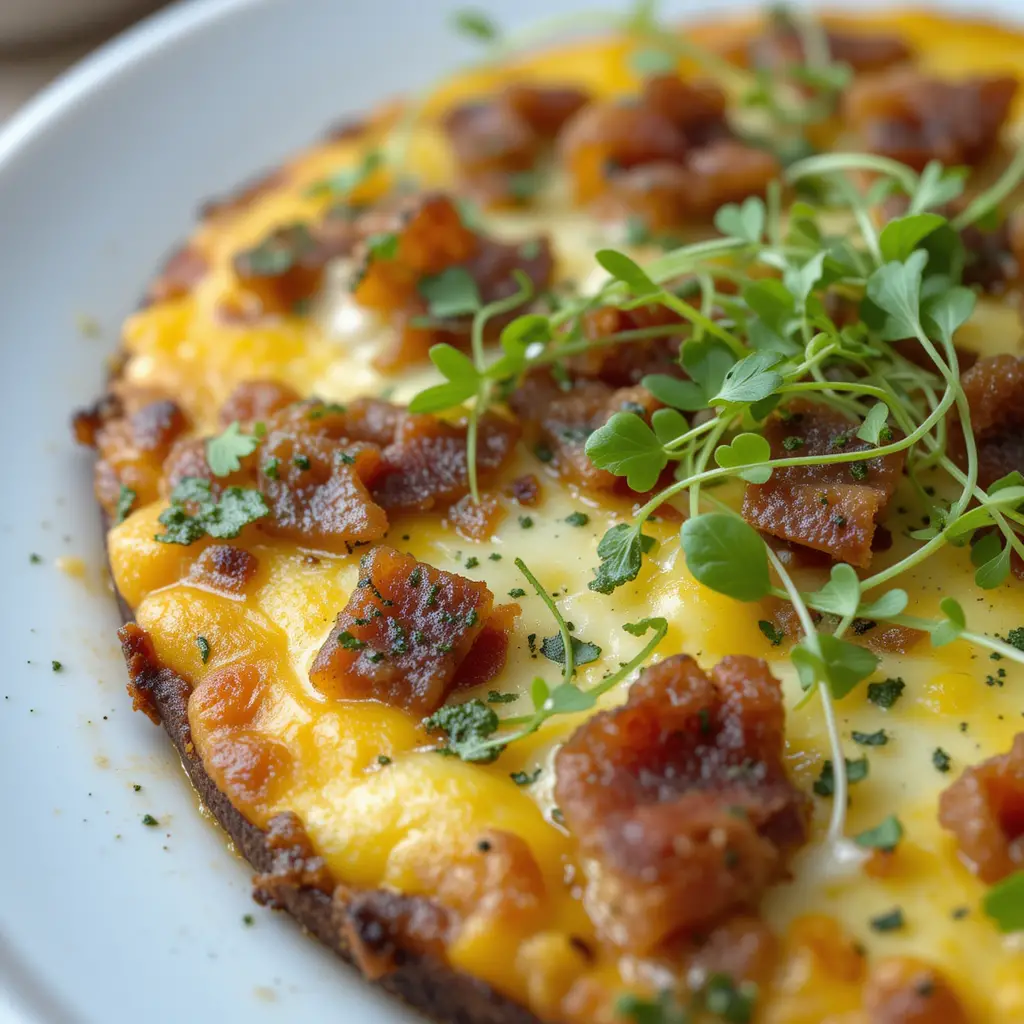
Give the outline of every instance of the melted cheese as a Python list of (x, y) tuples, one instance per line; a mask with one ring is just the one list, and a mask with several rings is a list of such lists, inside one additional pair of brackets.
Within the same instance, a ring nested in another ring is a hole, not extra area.
[[(109, 535), (111, 563), (117, 587), (151, 634), (160, 660), (195, 685), (233, 663), (263, 666), (267, 683), (259, 714), (241, 725), (193, 715), (193, 740), (239, 810), (260, 826), (281, 810), (294, 810), (339, 882), (433, 895), (438, 865), (457, 859), (473, 836), (495, 827), (523, 837), (539, 865), (549, 896), (544, 912), (514, 923), (471, 914), (450, 954), (451, 961), (546, 1014), (556, 1015), (565, 992), (584, 975), (613, 992), (651, 969), (625, 959), (585, 966), (568, 939), (592, 937), (571, 840), (552, 818), (550, 757), (580, 716), (557, 717), (488, 766), (471, 765), (424, 750), (427, 738), (405, 713), (374, 703), (327, 702), (309, 686), (308, 667), (355, 584), (358, 557), (312, 556), (293, 545), (242, 535), (259, 561), (258, 575), (242, 600), (202, 590), (184, 578), (205, 542), (185, 548), (155, 542), (159, 504), (137, 510)], [(885, 877), (824, 870), (833, 852), (822, 848), (828, 806), (817, 800), (815, 838), (794, 865), (795, 882), (772, 890), (764, 912), (785, 937), (784, 965), (760, 1019), (779, 1024), (858, 1021), (863, 963), (843, 948), (827, 915), (874, 954), (916, 953), (942, 966), (979, 1019), (1024, 1020), (1024, 953), (1002, 941), (977, 909), (982, 887), (958, 862), (950, 838), (936, 824), (936, 794), (952, 779), (931, 765), (936, 746), (951, 754), (954, 771), (1008, 747), (1022, 720), (1021, 671), (1012, 667), (997, 687), (984, 681), (1000, 667), (960, 643), (932, 652), (925, 643), (908, 656), (887, 658), (881, 673), (906, 679), (905, 697), (891, 710), (882, 712), (857, 691), (836, 708), (848, 755), (868, 754), (871, 775), (852, 789), (851, 835), (898, 811), (907, 833)], [(729, 653), (768, 658), (787, 689), (788, 760), (799, 785), (808, 790), (829, 750), (818, 700), (803, 705), (789, 662), (768, 644), (757, 626), (765, 611), (700, 588), (685, 571), (675, 522), (651, 524), (658, 546), (637, 580), (608, 597), (587, 590), (599, 539), (610, 524), (629, 518), (630, 507), (575, 494), (524, 451), (508, 477), (534, 471), (544, 482), (540, 506), (511, 512), (488, 543), (467, 542), (435, 514), (394, 518), (388, 542), (437, 567), (486, 581), (499, 601), (523, 583), (512, 562), (518, 554), (528, 561), (582, 637), (601, 644), (602, 658), (580, 672), (586, 686), (639, 648), (621, 625), (652, 614), (666, 617), (671, 628), (658, 653), (691, 652), (706, 666)], [(235, 290), (230, 257), (277, 225), (320, 212), (305, 186), (352, 159), (352, 143), (330, 143), (290, 166), (289, 181), (237, 213), (220, 215), (202, 228), (195, 241), (214, 267), (191, 296), (139, 312), (126, 326), (127, 379), (171, 390), (203, 429), (214, 430), (216, 409), (238, 381), (272, 376), (330, 401), (389, 390), (401, 402), (431, 381), (429, 370), (383, 379), (369, 364), (381, 327), (335, 285), (316, 315), (256, 327), (225, 324), (215, 311)], [(887, 15), (878, 21), (923, 51), (925, 64), (944, 72), (1018, 70), (1024, 60), (1024, 39), (981, 24), (949, 25), (932, 17)], [(960, 596), (976, 629), (1003, 632), (1024, 622), (1024, 600), (1016, 583), (985, 594), (972, 588), (966, 553), (950, 548), (902, 580), (916, 614), (933, 614), (942, 595)], [(496, 217), (492, 230), (511, 237), (543, 229), (552, 235), (562, 277), (583, 281), (594, 271), (592, 251), (602, 243), (601, 230), (554, 197), (528, 215)], [(598, 94), (634, 89), (623, 42), (597, 43), (524, 61), (519, 73), (541, 79), (578, 82)], [(554, 666), (532, 654), (525, 637), (554, 631), (543, 604), (528, 595), (498, 689), (524, 694), (535, 675), (556, 678)], [(985, 302), (962, 340), (975, 349), (1018, 351), (1017, 311)], [(218, 752), (242, 735), (271, 765), (272, 782), (257, 792), (218, 772)], [(410, 165), (428, 182), (444, 183), (452, 173), (446, 148), (429, 126), (414, 137)], [(510, 72), (487, 69), (464, 76), (441, 90), (431, 109), (490, 90)], [(882, 936), (869, 930), (868, 919), (899, 904), (908, 927)], [(892, 738), (884, 747), (856, 748), (848, 734), (884, 727)], [(509, 774), (547, 768), (537, 786), (518, 787)], [(711, 26), (700, 30), (707, 40), (722, 41), (733, 29)], [(564, 521), (576, 509), (590, 514), (585, 528)], [(195, 641), (201, 634), (211, 646), (205, 665)], [(607, 706), (624, 699), (624, 685), (602, 699)], [(953, 922), (952, 909), (970, 906), (967, 918)], [(533, 521), (528, 530), (516, 519), (525, 510)]]

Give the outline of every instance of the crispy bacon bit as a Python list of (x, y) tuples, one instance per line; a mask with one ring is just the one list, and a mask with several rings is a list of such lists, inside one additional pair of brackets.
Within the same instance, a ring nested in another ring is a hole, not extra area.
[(634, 412), (647, 419), (660, 405), (646, 389), (637, 387), (614, 389), (596, 380), (579, 380), (566, 392), (547, 373), (533, 373), (510, 398), (511, 407), (525, 422), (529, 430), (531, 443), (547, 446), (552, 454), (552, 463), (562, 477), (585, 488), (601, 491), (626, 490), (625, 480), (593, 465), (585, 451), (586, 441), (590, 434), (619, 411)]
[(300, 889), (314, 889), (326, 893), (333, 892), (334, 884), (324, 860), (316, 853), (300, 820), (294, 812), (287, 811), (276, 815), (269, 821), (264, 841), (273, 854), (271, 871), (253, 877), (254, 899), (260, 904), (275, 907), (282, 906), (280, 899), (283, 890)]
[[(848, 64), (856, 73), (877, 72), (908, 60), (913, 54), (904, 40), (897, 36), (885, 34), (863, 34), (829, 30), (826, 34), (829, 55), (833, 61)], [(792, 26), (784, 23), (775, 23), (769, 30), (755, 38), (749, 45), (749, 63), (756, 68), (771, 71), (783, 71), (803, 65), (806, 60), (802, 38)]]
[(331, 441), (276, 430), (268, 435), (262, 447), (258, 485), (273, 514), (260, 525), (268, 532), (333, 551), (347, 550), (352, 544), (365, 543), (382, 538), (389, 528), (387, 514), (371, 497), (366, 484), (377, 475), (380, 467), (380, 451), (375, 446), (355, 444), (346, 449)]
[(639, 216), (651, 230), (667, 230), (688, 220), (707, 217), (723, 203), (762, 191), (780, 169), (774, 157), (733, 139), (725, 119), (725, 95), (714, 85), (702, 82), (687, 83), (672, 75), (660, 75), (649, 78), (635, 104), (595, 103), (584, 108), (568, 122), (560, 138), (560, 153), (572, 180), (577, 204), (589, 204), (601, 198), (604, 211), (612, 216)]
[(378, 547), (362, 558), (358, 584), (313, 663), (309, 676), (313, 685), (326, 694), (340, 699), (375, 699), (424, 717), (443, 704), (459, 666), (467, 657), (491, 612), (494, 597), (485, 585), (429, 566), (387, 547)]
[(466, 657), (455, 672), (451, 687), (452, 691), (468, 689), (490, 683), (498, 676), (505, 666), (511, 633), (522, 608), (516, 603), (506, 603), (495, 607)]
[(869, 974), (864, 991), (864, 1004), (869, 1024), (967, 1024), (968, 1016), (948, 980), (939, 970), (923, 961), (910, 957), (890, 957), (879, 962)]
[(399, 968), (409, 954), (444, 961), (446, 947), (452, 932), (453, 923), (448, 911), (432, 901), (418, 896), (408, 896), (385, 890), (353, 891), (339, 885), (334, 894), (334, 913), (358, 967), (371, 980), (377, 980)]
[(219, 420), (225, 427), (233, 422), (247, 423), (264, 420), (271, 415), (301, 400), (301, 396), (287, 384), (273, 380), (248, 380), (237, 385), (219, 410)]
[(136, 507), (157, 500), (163, 465), (176, 438), (187, 429), (188, 421), (181, 409), (171, 400), (156, 400), (143, 405), (126, 415), (117, 404), (109, 404), (91, 420), (81, 415), (76, 420), (76, 432), (83, 437), (89, 429), (99, 456), (95, 469), (95, 489), (97, 497), (107, 514), (113, 518), (116, 511), (122, 486), (136, 492)]
[(259, 564), (256, 556), (245, 549), (226, 544), (216, 544), (204, 550), (189, 571), (189, 582), (204, 587), (233, 595), (241, 595), (255, 575)]
[[(155, 725), (160, 725), (160, 705), (169, 706), (176, 716), (184, 717), (188, 698), (188, 684), (175, 672), (161, 668), (149, 634), (135, 623), (127, 623), (117, 631), (128, 672), (128, 692), (131, 696), (132, 711), (140, 711)], [(183, 741), (188, 745), (191, 739), (186, 729)]]
[(484, 541), (491, 538), (500, 522), (506, 517), (507, 511), (495, 494), (485, 492), (480, 495), (480, 502), (475, 502), (470, 495), (466, 495), (448, 509), (448, 520), (458, 534), (466, 539), (476, 541)]
[(939, 823), (956, 836), (961, 857), (983, 881), (993, 884), (1024, 865), (1024, 733), (1018, 733), (1009, 753), (996, 756), (964, 771), (960, 777), (941, 794), (939, 802)]
[(535, 474), (526, 474), (513, 480), (506, 489), (506, 493), (515, 500), (518, 504), (529, 507), (534, 507), (539, 504), (541, 496), (541, 484)]
[(209, 262), (203, 254), (192, 245), (184, 245), (172, 254), (146, 292), (145, 303), (148, 305), (180, 298), (190, 293), (209, 270)]
[(256, 297), (264, 314), (285, 314), (291, 312), (296, 304), (314, 295), (322, 285), (326, 263), (307, 224), (298, 222), (275, 229), (255, 247), (243, 251), (234, 257), (234, 271), (243, 286)]
[(565, 87), (545, 87), (513, 82), (490, 100), (472, 102), (454, 108), (445, 119), (444, 126), (451, 142), (462, 178), (473, 194), (490, 206), (514, 205), (529, 197), (531, 189), (524, 187), (565, 122), (587, 103), (588, 96), (577, 89)]
[[(394, 347), (378, 356), (374, 362), (381, 370), (391, 370), (425, 358), (431, 344), (443, 341), (464, 346), (468, 343), (471, 316), (459, 315), (430, 326), (418, 326), (413, 322), (429, 314), (428, 304), (420, 290), (423, 281), (455, 268), (463, 269), (473, 281), (483, 305), (514, 294), (519, 288), (513, 272), (517, 270), (529, 277), (536, 295), (549, 284), (553, 271), (553, 256), (546, 237), (506, 244), (466, 227), (454, 202), (448, 196), (434, 192), (405, 201), (396, 211), (373, 214), (373, 234), (396, 234), (397, 250), (392, 258), (382, 258), (365, 251), (354, 297), (362, 305), (391, 317), (398, 333)], [(492, 318), (487, 325), (488, 338), (494, 336), (507, 321), (524, 310), (519, 308), (503, 317)]]
[[(1024, 471), (1024, 361), (1007, 353), (981, 359), (961, 375), (961, 382), (970, 408), (972, 429), (977, 446), (980, 483), (984, 488), (1013, 470)], [(961, 430), (951, 430), (951, 455), (962, 467), (966, 468), (966, 453)]]
[(603, 934), (618, 945), (637, 952), (648, 951), (670, 936), (708, 930), (736, 911), (754, 906), (768, 884), (784, 875), (789, 855), (806, 840), (809, 802), (788, 780), (783, 761), (784, 713), (780, 686), (763, 661), (745, 657), (725, 657), (708, 678), (690, 656), (676, 655), (644, 671), (623, 707), (597, 714), (581, 726), (556, 756), (556, 799), (585, 856), (597, 865), (589, 871), (591, 909)]
[(661, 305), (648, 305), (629, 310), (606, 306), (593, 309), (584, 314), (582, 321), (583, 335), (589, 341), (596, 342), (626, 332), (664, 328), (667, 336), (644, 339), (629, 339), (617, 344), (601, 344), (569, 359), (567, 365), (573, 376), (597, 379), (615, 388), (637, 385), (646, 374), (683, 375), (678, 360), (679, 349), (685, 326), (676, 313)]
[(856, 82), (846, 94), (844, 106), (847, 123), (859, 134), (863, 146), (870, 151), (890, 157), (920, 170), (932, 159), (948, 165), (976, 165), (984, 161), (995, 149), (1018, 87), (1018, 80), (1011, 76), (978, 77), (956, 82), (927, 77), (917, 70), (897, 68), (880, 75), (866, 77)]
[[(431, 415), (406, 413), (398, 420), (394, 441), (383, 449), (380, 475), (371, 486), (374, 499), (387, 510), (428, 510), (439, 504), (453, 503), (468, 491), (467, 425), (449, 423)], [(506, 463), (519, 437), (519, 425), (506, 418), (487, 411), (478, 422), (476, 464), (480, 482), (487, 482)]]
[[(746, 486), (742, 516), (754, 526), (770, 534), (825, 552), (837, 560), (864, 567), (870, 563), (876, 526), (896, 488), (905, 462), (902, 452), (880, 458), (866, 458), (863, 462), (777, 468), (767, 484)], [(784, 415), (771, 416), (763, 431), (770, 444), (773, 459), (872, 450), (870, 445), (855, 438), (856, 423), (828, 407), (803, 401), (791, 402)]]

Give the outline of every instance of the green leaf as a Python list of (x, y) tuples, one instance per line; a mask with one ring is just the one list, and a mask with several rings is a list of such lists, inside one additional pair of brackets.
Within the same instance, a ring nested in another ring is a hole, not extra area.
[(795, 315), (795, 305), (793, 296), (779, 279), (765, 278), (745, 285), (742, 290), (742, 297), (749, 307), (760, 317), (761, 321), (780, 334), (784, 333), (786, 325)]
[(939, 161), (930, 161), (922, 172), (910, 204), (910, 210), (914, 213), (937, 207), (941, 207), (959, 197), (963, 192), (966, 175), (966, 168), (945, 169)]
[(904, 262), (889, 262), (880, 267), (872, 274), (867, 283), (867, 297), (888, 316), (882, 329), (882, 337), (887, 340), (899, 340), (914, 336), (919, 328), (921, 283), (923, 270), (929, 255), (921, 250), (917, 250)]
[(667, 620), (661, 617), (654, 616), (642, 619), (634, 623), (624, 623), (621, 629), (633, 636), (638, 637), (642, 636), (652, 629), (658, 630), (667, 629)]
[(708, 404), (707, 396), (700, 385), (691, 380), (684, 380), (664, 374), (652, 374), (642, 378), (641, 383), (654, 397), (666, 405), (686, 411), (697, 411), (706, 408)]
[(723, 235), (740, 239), (755, 244), (762, 240), (766, 219), (766, 211), (764, 201), (758, 197), (753, 196), (747, 198), (741, 205), (730, 203), (720, 207), (714, 216), (714, 225)]
[(427, 302), (430, 316), (439, 319), (453, 318), (473, 313), (481, 308), (481, 299), (476, 281), (465, 267), (450, 267), (438, 274), (422, 278), (417, 285), (418, 292)]
[[(576, 666), (584, 665), (598, 660), (601, 654), (601, 648), (595, 644), (581, 640), (574, 636), (570, 636), (574, 662)], [(542, 654), (550, 660), (560, 665), (565, 665), (565, 650), (561, 634), (543, 638), (540, 649)]]
[(971, 551), (970, 556), (973, 565), (977, 568), (997, 557), (1001, 552), (1003, 545), (1002, 536), (997, 531), (971, 538)]
[(1009, 543), (993, 557), (978, 567), (975, 574), (975, 581), (977, 586), (982, 589), (989, 590), (994, 589), (1002, 585), (1009, 577), (1011, 569), (1011, 549)]
[(701, 990), (701, 997), (704, 1007), (714, 1018), (727, 1024), (749, 1024), (754, 1018), (758, 989), (757, 985), (749, 981), (736, 981), (730, 974), (716, 972), (709, 975)]
[(460, 704), (444, 705), (423, 721), (423, 725), (428, 733), (439, 732), (447, 737), (444, 751), (469, 762), (489, 763), (497, 758), (503, 747), (487, 741), (500, 728), (500, 721), (494, 710), (477, 698)]
[(552, 691), (544, 706), (546, 711), (553, 714), (573, 713), (588, 710), (594, 706), (595, 700), (593, 695), (569, 683), (562, 683)]
[(1024, 487), (1024, 476), (1018, 470), (1014, 470), (990, 484), (986, 492), (991, 496), (998, 491), (1013, 487)]
[(773, 647), (780, 646), (785, 637), (785, 633), (772, 622), (768, 620), (758, 620), (758, 627), (760, 631)]
[(940, 608), (946, 617), (931, 628), (931, 640), (933, 647), (941, 647), (959, 638), (966, 627), (966, 619), (962, 607), (954, 598), (946, 597), (940, 603)]
[(588, 585), (589, 589), (602, 594), (610, 594), (618, 587), (635, 579), (639, 573), (642, 563), (642, 556), (655, 545), (654, 538), (641, 534), (641, 524), (622, 523), (612, 527), (605, 533), (597, 548), (597, 554), (602, 559), (593, 579)]
[(759, 351), (751, 354), (732, 366), (725, 375), (721, 389), (711, 400), (711, 404), (734, 404), (758, 402), (773, 394), (783, 382), (782, 376), (770, 368), (778, 363), (780, 357), (775, 353)]
[[(225, 488), (218, 502), (212, 499), (210, 483), (200, 478), (184, 478), (171, 494), (171, 505), (160, 514), (159, 521), (167, 531), (154, 537), (157, 542), (189, 545), (205, 536), (227, 539), (236, 537), (246, 525), (270, 514), (270, 509), (260, 491), (233, 487)], [(196, 512), (190, 512), (188, 505), (196, 505)]]
[(662, 292), (660, 286), (656, 285), (639, 265), (628, 256), (615, 250), (605, 249), (597, 252), (595, 257), (598, 263), (614, 278), (625, 284), (633, 295), (640, 297), (656, 296)]
[(807, 301), (815, 287), (822, 278), (824, 268), (825, 252), (819, 252), (802, 266), (788, 265), (784, 271), (783, 280), (785, 287), (793, 296), (796, 301), (796, 308), (801, 311), (806, 307)]
[(817, 682), (825, 681), (833, 697), (838, 700), (844, 698), (861, 682), (875, 671), (879, 663), (879, 658), (867, 649), (827, 634), (819, 634), (817, 639), (821, 652), (820, 658), (809, 646), (806, 639), (794, 648), (791, 657), (797, 669), (802, 688), (809, 691)]
[(869, 701), (879, 707), (887, 710), (892, 708), (902, 695), (906, 685), (903, 678), (888, 678), (884, 681), (868, 684), (867, 697)]
[(451, 345), (446, 343), (432, 345), (429, 351), (429, 358), (445, 378), (452, 382), (461, 381), (471, 382), (475, 388), (479, 381), (479, 375), (475, 366), (471, 359), (465, 354)]
[(888, 431), (888, 435), (891, 439), (891, 431), (888, 425), (890, 410), (884, 402), (879, 401), (869, 411), (860, 427), (855, 434), (857, 438), (878, 447), (882, 442), (883, 433)]
[[(835, 782), (834, 767), (832, 760), (826, 759), (823, 763), (819, 778), (812, 784), (814, 793), (823, 797), (834, 796), (834, 786)], [(869, 774), (869, 763), (866, 757), (854, 760), (844, 758), (848, 783), (852, 785), (864, 780)]]
[(662, 445), (668, 444), (685, 434), (688, 429), (688, 424), (685, 418), (677, 410), (670, 408), (663, 408), (655, 411), (651, 418), (651, 425), (655, 435)]
[(525, 314), (517, 317), (505, 326), (501, 333), (500, 342), (504, 355), (489, 366), (485, 375), (490, 378), (498, 380), (517, 375), (525, 369), (527, 350), (534, 345), (546, 345), (552, 338), (549, 318), (538, 314)]
[(843, 617), (856, 615), (860, 599), (860, 581), (855, 570), (844, 562), (832, 567), (829, 581), (818, 591), (810, 595), (808, 603), (819, 610)]
[(738, 434), (731, 444), (718, 446), (714, 454), (715, 460), (720, 467), (729, 469), (743, 467), (751, 467), (742, 469), (737, 475), (750, 483), (765, 484), (772, 474), (772, 468), (763, 464), (771, 459), (771, 451), (769, 443), (762, 435), (751, 433)]
[(626, 478), (628, 486), (634, 491), (645, 492), (654, 487), (668, 459), (660, 441), (644, 420), (634, 413), (619, 412), (615, 414), (588, 437), (585, 447), (586, 453), (595, 466)]
[(904, 831), (901, 823), (897, 817), (890, 815), (875, 827), (864, 831), (856, 835), (854, 839), (859, 846), (870, 849), (877, 849), (887, 852), (892, 852), (903, 837)]
[(725, 513), (706, 513), (687, 520), (681, 528), (681, 538), (688, 569), (694, 578), (711, 589), (742, 601), (755, 601), (767, 595), (770, 590), (767, 550), (763, 540), (756, 531), (738, 516)]
[(117, 502), (114, 520), (116, 525), (124, 522), (133, 509), (137, 498), (137, 492), (121, 483)]
[(906, 260), (924, 238), (947, 222), (945, 218), (934, 213), (918, 213), (893, 219), (886, 224), (878, 238), (882, 255), (885, 262)]
[(692, 380), (700, 386), (705, 396), (704, 405), (697, 408), (707, 407), (709, 399), (721, 390), (727, 373), (736, 361), (735, 357), (729, 348), (720, 341), (706, 336), (704, 339), (687, 341), (682, 348), (682, 360), (684, 368)]
[(1024, 871), (1017, 871), (990, 887), (983, 898), (982, 904), (985, 914), (994, 921), (1001, 932), (1006, 933), (1018, 932), (1024, 930)]
[(871, 619), (881, 618), (882, 619), (891, 618), (902, 613), (907, 606), (909, 599), (906, 591), (898, 588), (887, 592), (874, 601), (860, 606), (856, 612), (859, 617)]
[(379, 232), (371, 235), (366, 239), (367, 248), (373, 259), (392, 260), (397, 256), (399, 244), (399, 235), (395, 232)]
[(484, 42), (495, 42), (501, 34), (495, 22), (484, 12), (470, 8), (453, 11), (450, 20), (452, 27), (461, 34), (473, 40)]
[(241, 433), (239, 421), (234, 421), (221, 434), (208, 439), (205, 446), (207, 464), (215, 476), (223, 477), (241, 469), (240, 459), (249, 455), (256, 450), (260, 443), (260, 437)]
[(654, 998), (650, 999), (628, 993), (619, 997), (615, 1004), (614, 1011), (617, 1019), (626, 1024), (691, 1024), (690, 1015), (670, 990), (664, 990)]
[(654, 48), (644, 48), (633, 52), (629, 58), (630, 66), (635, 73), (641, 76), (659, 75), (673, 73), (678, 70), (678, 60), (675, 55), (666, 49)]
[(536, 676), (531, 683), (531, 701), (535, 711), (540, 711), (544, 706), (549, 696), (550, 692), (548, 685), (544, 679)]
[(375, 149), (367, 152), (358, 164), (352, 167), (348, 167), (326, 178), (313, 183), (306, 192), (311, 196), (329, 195), (337, 199), (344, 199), (370, 178), (385, 162), (385, 155), (379, 150)]
[(431, 413), (454, 408), (461, 405), (476, 394), (476, 386), (470, 387), (466, 380), (453, 383), (446, 383), (430, 387), (411, 398), (408, 408), (411, 413)]
[(976, 295), (972, 290), (962, 287), (954, 287), (943, 291), (940, 295), (928, 302), (924, 310), (927, 326), (934, 330), (947, 346), (952, 346), (955, 331), (971, 317), (976, 305)]

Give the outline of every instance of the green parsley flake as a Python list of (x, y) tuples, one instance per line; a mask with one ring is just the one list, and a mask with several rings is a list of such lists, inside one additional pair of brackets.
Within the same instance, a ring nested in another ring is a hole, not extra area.
[(855, 835), (855, 842), (864, 848), (877, 849), (887, 852), (892, 852), (905, 834), (901, 822), (895, 816), (890, 815), (877, 826)]
[(64, 666), (60, 661), (56, 660), (52, 660), (51, 665), (52, 671), (56, 673), (62, 671)]
[[(210, 482), (200, 478), (188, 477), (180, 482), (171, 495), (171, 504), (159, 517), (159, 521), (166, 529), (166, 533), (155, 535), (154, 539), (161, 543), (172, 543), (187, 546), (206, 536), (222, 539), (236, 538), (245, 526), (270, 514), (270, 508), (259, 491), (234, 487), (225, 488), (217, 502), (212, 499)], [(195, 506), (196, 512), (189, 512), (189, 506)]]
[(518, 599), (524, 597), (527, 593), (525, 589), (518, 587), (516, 587), (511, 589), (508, 593), (510, 597), (514, 599)]
[(870, 919), (869, 924), (872, 930), (883, 933), (900, 930), (905, 926), (905, 919), (901, 908), (897, 907), (887, 912)]
[[(601, 656), (601, 648), (595, 644), (582, 641), (574, 636), (570, 638), (571, 642), (574, 662), (577, 667), (596, 661)], [(550, 637), (543, 638), (541, 645), (541, 653), (551, 661), (561, 665), (565, 665), (565, 649), (562, 637), (560, 633)]]
[(867, 746), (885, 746), (889, 741), (889, 737), (885, 729), (883, 728), (872, 733), (868, 733), (853, 731), (851, 734), (853, 740), (860, 745)]
[(337, 641), (343, 649), (355, 651), (364, 650), (367, 646), (366, 642), (357, 638), (346, 629), (338, 634)]
[[(823, 797), (830, 797), (834, 795), (835, 778), (834, 773), (834, 766), (832, 760), (826, 759), (823, 764), (819, 777), (813, 784), (814, 793)], [(855, 760), (846, 759), (847, 781), (851, 785), (863, 780), (869, 775), (869, 765), (866, 757)]]
[(137, 492), (121, 483), (115, 510), (115, 524), (122, 524), (131, 512), (135, 504), (137, 497)]
[(210, 644), (206, 637), (200, 635), (196, 637), (196, 642), (199, 652), (202, 664), (207, 664), (210, 656), (211, 648)]
[(439, 749), (444, 753), (455, 755), (466, 761), (488, 763), (496, 759), (502, 747), (483, 747), (484, 743), (499, 729), (500, 722), (495, 712), (480, 700), (474, 699), (461, 704), (443, 706), (423, 722), (424, 728), (429, 732), (443, 733), (447, 742)]
[(936, 747), (932, 754), (932, 763), (936, 770), (942, 773), (950, 772), (952, 760), (949, 754), (940, 747)]
[(905, 688), (905, 683), (902, 678), (888, 678), (881, 682), (869, 683), (867, 689), (867, 697), (869, 701), (879, 707), (887, 710), (892, 708), (901, 697)]
[(761, 632), (773, 647), (779, 646), (785, 638), (785, 633), (772, 622), (768, 620), (758, 620), (758, 627)]
[(590, 521), (589, 515), (580, 511), (575, 511), (565, 518), (565, 522), (570, 525), (576, 527), (582, 527), (587, 525)]
[(519, 771), (510, 773), (510, 778), (519, 786), (526, 786), (531, 785), (537, 781), (542, 773), (542, 768), (538, 767), (534, 772), (530, 773), (523, 771)]
[(148, 813), (142, 817), (141, 821), (144, 826), (151, 827), (155, 827), (159, 825), (158, 819)]
[(993, 920), (1001, 932), (1008, 933), (1024, 931), (1024, 871), (1017, 871), (991, 887), (983, 898), (982, 906), (987, 916)]
[(233, 421), (220, 435), (207, 439), (205, 447), (207, 464), (215, 476), (224, 477), (241, 469), (241, 459), (253, 453), (260, 444), (260, 439), (255, 433), (251, 435), (241, 433), (239, 421)]

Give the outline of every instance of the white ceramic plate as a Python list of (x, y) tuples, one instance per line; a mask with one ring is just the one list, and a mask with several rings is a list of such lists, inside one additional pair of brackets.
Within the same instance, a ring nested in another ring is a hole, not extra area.
[[(198, 201), (235, 185), (315, 137), (329, 122), (404, 88), (426, 83), (467, 53), (445, 27), (445, 4), (413, 0), (210, 0), (173, 6), (96, 55), (50, 89), (0, 135), (0, 438), (6, 446), (0, 514), (0, 579), (4, 579), (0, 643), (0, 1012), (34, 1021), (171, 1022), (186, 1012), (197, 1022), (405, 1021), (409, 1015), (387, 1003), (283, 917), (259, 910), (249, 900), (249, 871), (204, 818), (161, 732), (130, 711), (115, 634), (118, 619), (106, 580), (87, 454), (70, 444), (68, 414), (100, 393), (104, 356), (115, 348), (117, 330), (163, 253), (189, 228)], [(550, 0), (492, 0), (476, 4), (512, 24), (551, 11)], [(62, 573), (56, 560), (72, 555), (86, 560), (85, 582)], [(100, 326), (101, 338), (85, 337), (78, 327), (85, 316)], [(738, 4), (689, 2), (676, 8), (718, 10)], [(1019, 0), (988, 6), (1012, 17)], [(159, 828), (142, 826), (147, 812), (160, 820)], [(559, 11), (585, 4), (562, 1)]]

